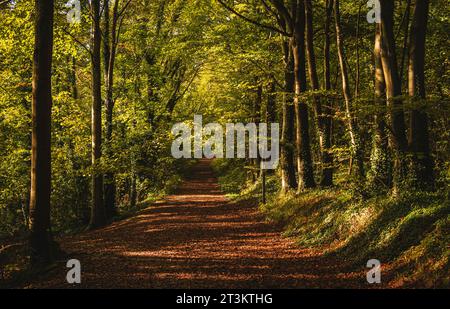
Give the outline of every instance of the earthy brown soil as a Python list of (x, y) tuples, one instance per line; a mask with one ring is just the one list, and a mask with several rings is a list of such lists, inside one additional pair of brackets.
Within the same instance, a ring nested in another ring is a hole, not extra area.
[[(207, 160), (201, 160), (180, 188), (177, 193), (129, 218), (112, 224), (102, 229), (65, 237), (58, 240), (68, 257), (60, 261), (52, 271), (28, 283), (23, 287), (36, 288), (228, 288), (293, 288), (316, 287), (369, 287), (363, 272), (344, 273), (340, 265), (306, 249), (298, 248), (291, 239), (282, 237), (280, 228), (265, 221), (254, 203), (232, 203), (227, 200), (220, 190)], [(81, 261), (82, 284), (69, 285), (66, 281), (66, 261), (72, 257)]]

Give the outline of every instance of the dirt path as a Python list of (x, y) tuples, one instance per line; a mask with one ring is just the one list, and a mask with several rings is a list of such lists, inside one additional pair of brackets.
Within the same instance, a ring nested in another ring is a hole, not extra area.
[[(361, 273), (339, 273), (339, 266), (293, 244), (292, 240), (281, 237), (278, 228), (264, 221), (254, 205), (229, 203), (221, 192), (210, 168), (208, 161), (202, 160), (193, 170), (190, 178), (186, 180), (176, 194), (169, 196), (163, 201), (152, 206), (133, 217), (113, 224), (105, 228), (60, 239), (62, 249), (68, 253), (66, 260), (60, 261), (52, 272), (27, 285), (29, 287), (139, 288), (283, 288), (306, 287), (350, 287), (363, 285), (366, 277)], [(75, 258), (81, 261), (82, 275), (82, 283), (74, 286), (66, 283), (65, 279), (67, 270), (65, 263), (70, 258)]]

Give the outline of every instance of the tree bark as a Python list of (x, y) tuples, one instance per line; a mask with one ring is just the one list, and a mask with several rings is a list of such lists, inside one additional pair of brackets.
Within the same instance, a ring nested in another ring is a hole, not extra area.
[[(320, 159), (322, 167), (320, 184), (323, 186), (332, 186), (332, 170), (329, 163), (330, 159), (329, 151), (330, 145), (326, 143), (330, 140), (330, 131), (328, 127), (327, 119), (330, 116), (324, 113), (321, 102), (321, 98), (317, 94), (313, 95), (315, 113), (319, 138), (320, 155)], [(308, 70), (312, 91), (318, 91), (320, 88), (316, 64), (316, 60), (314, 48), (313, 19), (313, 9), (311, 0), (305, 0), (306, 35), (306, 46), (308, 66)]]
[(294, 66), (293, 59), (292, 50), (289, 45), (288, 39), (283, 39), (284, 67), (284, 90), (282, 110), (282, 125), (281, 148), (280, 156), (282, 184), (282, 191), (286, 192), (297, 187), (295, 172), (294, 134), (295, 127), (294, 122), (294, 107), (293, 103), (294, 91), (294, 79), (295, 79), (293, 70)]
[(336, 31), (336, 36), (339, 64), (341, 72), (343, 94), (345, 103), (345, 108), (348, 127), (350, 138), (352, 158), (356, 164), (356, 175), (359, 180), (364, 179), (364, 167), (362, 147), (357, 125), (352, 109), (352, 99), (347, 67), (345, 60), (345, 55), (343, 43), (340, 16), (340, 9), (339, 0), (335, 0), (334, 3), (335, 23)]
[(404, 19), (404, 34), (402, 52), (402, 57), (400, 65), (400, 79), (402, 83), (403, 81), (405, 61), (408, 53), (408, 46), (409, 32), (410, 16), (411, 4), (411, 0), (407, 0), (406, 9)]
[[(112, 148), (113, 114), (114, 104), (113, 93), (114, 69), (117, 47), (117, 34), (118, 12), (119, 0), (115, 0), (113, 8), (113, 17), (111, 29), (109, 29), (109, 12), (108, 15), (108, 27), (105, 32), (105, 38), (109, 37), (108, 42), (112, 42), (103, 48), (109, 48), (109, 51), (104, 54), (105, 58), (105, 66), (106, 94), (105, 104), (106, 110), (106, 134), (105, 139), (106, 145), (105, 150), (108, 157), (112, 156)], [(105, 209), (107, 218), (111, 218), (116, 215), (117, 212), (115, 203), (116, 195), (115, 175), (111, 172), (107, 172), (104, 177), (105, 185)]]
[[(259, 130), (259, 124), (261, 121), (261, 112), (262, 102), (263, 88), (261, 82), (257, 76), (255, 79), (256, 90), (255, 93), (255, 99), (253, 109), (253, 122), (256, 124), (257, 128), (257, 133)], [(261, 174), (261, 159), (259, 155), (260, 154), (258, 154), (256, 159), (254, 159), (255, 169), (257, 171), (256, 174), (255, 179), (259, 177)], [(259, 134), (258, 132), (257, 137), (258, 140), (259, 138)]]
[[(324, 139), (323, 143), (324, 149), (322, 156), (323, 172), (322, 170), (321, 186), (329, 186), (333, 185), (333, 157), (331, 152), (332, 142), (332, 122), (333, 118), (332, 104), (332, 100), (327, 97), (322, 111), (323, 113), (323, 125)], [(330, 55), (330, 47), (331, 43), (330, 28), (331, 20), (333, 9), (333, 0), (327, 0), (326, 5), (325, 35), (324, 50), (324, 83), (325, 91), (329, 91), (332, 89), (331, 84)]]
[(410, 46), (408, 76), (408, 92), (410, 97), (414, 104), (411, 114), (410, 120), (409, 149), (412, 153), (411, 160), (411, 170), (415, 184), (414, 185), (421, 189), (427, 190), (432, 189), (434, 184), (433, 167), (433, 163), (430, 151), (428, 125), (428, 117), (424, 107), (415, 107), (415, 104), (424, 105), (426, 97), (424, 68), (425, 70), (425, 46), (427, 25), (429, 8), (429, 0), (416, 0), (413, 15), (413, 20), (410, 39)]
[(299, 96), (306, 91), (306, 73), (305, 50), (305, 13), (303, 0), (299, 0), (297, 3), (295, 23), (293, 36), (290, 41), (293, 52), (294, 64), (295, 88), (294, 106), (296, 121), (296, 141), (297, 159), (298, 181), (298, 190), (315, 187), (309, 132), (309, 124), (308, 109), (306, 103)]
[(374, 84), (375, 88), (375, 108), (376, 112), (374, 118), (375, 122), (372, 151), (371, 156), (371, 171), (370, 182), (377, 186), (381, 184), (388, 188), (390, 187), (391, 176), (390, 169), (390, 164), (387, 133), (386, 123), (384, 110), (386, 106), (385, 93), (385, 85), (384, 76), (381, 58), (381, 30), (380, 25), (377, 24), (375, 34), (374, 54), (375, 74), (375, 80)]
[(406, 136), (406, 132), (402, 100), (398, 97), (402, 95), (401, 86), (401, 82), (398, 71), (397, 62), (395, 40), (393, 29), (393, 24), (394, 2), (390, 0), (380, 0), (381, 10), (381, 57), (386, 87), (386, 96), (388, 104), (391, 131), (390, 138), (390, 145), (393, 150), (394, 156), (394, 177), (393, 181), (394, 189), (394, 193), (397, 192), (400, 185), (403, 181), (405, 177), (405, 155), (407, 143)]
[(270, 79), (268, 87), (267, 102), (266, 108), (265, 119), (266, 123), (271, 123), (275, 122), (277, 118), (276, 103), (276, 88), (275, 81), (273, 76), (271, 76)]
[(92, 51), (92, 57), (91, 61), (92, 71), (92, 129), (92, 165), (93, 169), (92, 174), (92, 202), (90, 224), (89, 223), (90, 228), (95, 228), (100, 227), (106, 224), (106, 219), (105, 210), (103, 202), (103, 175), (98, 171), (102, 152), (101, 144), (102, 140), (102, 125), (101, 114), (102, 110), (101, 87), (101, 51), (100, 12), (100, 0), (92, 0), (91, 4), (92, 8), (93, 28)]
[(32, 140), (31, 163), (31, 184), (29, 216), (31, 259), (32, 263), (49, 263), (52, 259), (50, 221), (51, 174), (51, 110), (52, 106), (51, 75), (53, 44), (53, 24), (54, 0), (35, 0), (36, 15), (35, 20), (35, 42), (33, 62), (32, 107)]

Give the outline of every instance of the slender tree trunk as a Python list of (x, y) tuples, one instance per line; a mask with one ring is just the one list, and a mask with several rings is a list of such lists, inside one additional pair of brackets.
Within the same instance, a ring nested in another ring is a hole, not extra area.
[[(410, 39), (410, 48), (408, 74), (408, 89), (409, 95), (415, 104), (424, 104), (426, 97), (424, 68), (425, 70), (425, 46), (427, 25), (429, 8), (429, 0), (416, 0), (413, 16), (413, 20)], [(434, 184), (433, 167), (433, 163), (430, 152), (428, 125), (428, 117), (424, 107), (414, 107), (411, 112), (410, 123), (409, 148), (412, 153), (411, 171), (417, 187), (421, 189), (432, 189)]]
[[(268, 136), (271, 136), (271, 129), (270, 124), (276, 122), (278, 117), (277, 118), (276, 101), (277, 100), (276, 93), (276, 86), (274, 76), (270, 76), (269, 79), (270, 77), (269, 83), (267, 87), (267, 98), (264, 116), (264, 122), (268, 124)], [(265, 180), (264, 176), (274, 174), (274, 170), (261, 170), (261, 175), (263, 176), (264, 182)]]
[(53, 0), (35, 0), (35, 7), (36, 12), (35, 23), (35, 43), (33, 63), (32, 106), (32, 141), (31, 164), (31, 185), (29, 214), (30, 226), (30, 243), (32, 263), (47, 263), (52, 260), (50, 218), (51, 174), (51, 110), (52, 104), (51, 81), (52, 54), (53, 52), (53, 24), (54, 4)]
[(345, 102), (345, 108), (351, 145), (352, 158), (356, 164), (356, 175), (359, 180), (364, 179), (364, 168), (363, 155), (361, 141), (356, 122), (352, 109), (352, 99), (347, 67), (345, 60), (345, 55), (343, 43), (340, 19), (340, 9), (339, 0), (334, 0), (334, 6), (336, 33), (338, 55), (342, 81), (343, 94)]
[(101, 144), (102, 140), (102, 125), (101, 114), (102, 110), (101, 91), (101, 51), (100, 14), (100, 0), (92, 0), (91, 4), (92, 8), (93, 28), (92, 51), (92, 133), (92, 165), (93, 169), (92, 174), (92, 203), (90, 223), (90, 228), (96, 228), (106, 224), (106, 219), (105, 210), (103, 202), (103, 175), (98, 171), (102, 152)]
[(357, 18), (356, 33), (356, 67), (355, 88), (355, 95), (354, 93), (355, 98), (359, 98), (360, 86), (360, 20), (361, 12), (364, 0), (362, 4), (360, 1)]
[[(329, 134), (331, 133), (328, 126), (327, 119), (330, 115), (325, 114), (322, 107), (321, 98), (317, 95), (313, 95), (315, 113), (319, 138), (320, 154), (320, 159), (322, 167), (320, 184), (323, 186), (332, 186), (332, 170), (329, 165), (330, 158), (329, 151), (330, 145), (326, 142), (330, 140)], [(316, 65), (316, 61), (314, 48), (313, 25), (313, 9), (311, 0), (305, 0), (306, 35), (306, 46), (309, 78), (311, 83), (311, 87), (313, 91), (318, 91), (320, 88)], [(328, 50), (329, 52), (329, 45)]]
[[(332, 100), (327, 97), (325, 99), (325, 103), (322, 110), (323, 116), (323, 134), (324, 138), (323, 143), (324, 150), (322, 153), (322, 161), (323, 167), (321, 181), (321, 186), (333, 186), (333, 157), (331, 152), (332, 142), (332, 122), (333, 118), (332, 104)], [(325, 33), (324, 52), (323, 58), (324, 66), (324, 88), (327, 92), (332, 89), (331, 84), (330, 55), (330, 47), (331, 43), (330, 28), (331, 20), (333, 9), (333, 0), (327, 0), (326, 7)]]
[[(257, 132), (259, 129), (259, 124), (261, 121), (261, 112), (262, 102), (263, 88), (261, 83), (258, 78), (255, 78), (256, 88), (256, 95), (254, 103), (254, 109), (253, 114), (254, 112), (253, 121), (257, 127)], [(260, 170), (261, 163), (261, 159), (258, 153), (256, 160), (255, 158), (255, 166), (257, 170), (256, 175), (258, 178), (261, 174), (261, 168)], [(259, 133), (258, 131), (257, 138), (258, 140), (259, 138)]]
[(404, 20), (404, 34), (402, 52), (402, 57), (400, 65), (400, 79), (402, 83), (404, 81), (403, 76), (405, 64), (405, 61), (408, 54), (408, 46), (409, 32), (410, 16), (411, 4), (411, 0), (407, 0), (405, 15)]
[(370, 180), (375, 186), (381, 184), (388, 188), (390, 187), (391, 176), (390, 169), (390, 160), (389, 156), (387, 132), (384, 110), (386, 106), (385, 95), (385, 85), (384, 76), (381, 58), (381, 30), (380, 25), (376, 24), (374, 53), (375, 73), (375, 105), (376, 109), (375, 120), (375, 124), (371, 157), (371, 175)]
[(272, 75), (268, 87), (267, 102), (265, 119), (266, 123), (270, 123), (275, 122), (277, 118), (276, 105), (276, 87), (275, 83), (274, 78)]
[(134, 172), (133, 172), (131, 177), (130, 196), (130, 208), (132, 209), (136, 207), (137, 203), (137, 195), (136, 180), (136, 176)]
[[(110, 47), (104, 47), (109, 48), (109, 52), (105, 53), (105, 63), (106, 97), (105, 101), (106, 113), (106, 134), (105, 138), (106, 144), (105, 150), (108, 157), (112, 157), (112, 139), (113, 123), (112, 125), (113, 117), (114, 102), (113, 95), (114, 68), (117, 46), (117, 33), (118, 11), (119, 0), (115, 0), (113, 10), (113, 17), (111, 29), (107, 28), (106, 30), (105, 37), (110, 37), (107, 42), (111, 42)], [(107, 218), (112, 218), (117, 212), (115, 203), (116, 195), (115, 173), (109, 172), (106, 173), (104, 178), (105, 182), (105, 209)], [(109, 13), (108, 15), (108, 26), (109, 24)]]
[(393, 147), (394, 159), (394, 195), (398, 190), (400, 185), (403, 181), (405, 177), (405, 154), (407, 145), (405, 124), (402, 99), (398, 97), (402, 95), (400, 78), (398, 72), (397, 62), (395, 41), (393, 29), (393, 24), (394, 2), (389, 0), (380, 0), (381, 10), (381, 57), (386, 87), (386, 94), (388, 105), (391, 131), (390, 138), (391, 149)]
[(297, 2), (295, 29), (293, 37), (291, 39), (291, 47), (293, 51), (294, 61), (295, 91), (294, 105), (296, 120), (296, 140), (297, 158), (298, 180), (298, 190), (300, 191), (306, 188), (310, 188), (315, 187), (309, 132), (309, 124), (308, 109), (306, 103), (300, 97), (306, 90), (306, 73), (305, 50), (305, 13), (303, 0)]
[(297, 183), (295, 173), (294, 132), (295, 128), (294, 121), (294, 107), (293, 103), (294, 91), (294, 79), (295, 79), (293, 71), (294, 67), (292, 51), (286, 38), (282, 44), (284, 56), (284, 90), (282, 110), (282, 125), (281, 148), (281, 164), (282, 190), (286, 192), (297, 187)]
[(110, 29), (110, 0), (104, 0), (103, 2), (103, 6), (102, 10), (103, 14), (103, 41), (102, 39), (103, 44), (104, 72), (105, 85), (109, 84), (108, 83), (108, 80), (109, 62), (111, 52)]
[(73, 55), (70, 60), (71, 60), (71, 63), (70, 76), (69, 76), (71, 88), (70, 91), (73, 99), (78, 99), (78, 90), (76, 76), (76, 59)]

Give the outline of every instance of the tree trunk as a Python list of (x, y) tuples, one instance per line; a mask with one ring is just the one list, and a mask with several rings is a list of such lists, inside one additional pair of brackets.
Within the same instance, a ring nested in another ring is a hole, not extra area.
[[(117, 46), (117, 39), (116, 41), (117, 33), (118, 11), (119, 0), (114, 1), (113, 14), (112, 29), (107, 28), (105, 32), (105, 37), (110, 37), (109, 41), (111, 42), (109, 52), (105, 53), (105, 62), (106, 98), (105, 102), (106, 112), (106, 146), (105, 148), (107, 157), (112, 157), (112, 149), (111, 149), (113, 125), (112, 126), (114, 105), (113, 92), (114, 72), (114, 68)], [(106, 173), (104, 178), (105, 182), (105, 209), (107, 218), (111, 218), (116, 215), (117, 212), (115, 203), (116, 195), (115, 173), (109, 172)], [(108, 26), (109, 24), (109, 13), (108, 15)]]
[(266, 123), (272, 123), (276, 121), (277, 120), (276, 103), (276, 87), (275, 83), (274, 78), (272, 75), (268, 86), (267, 103), (266, 108), (265, 119)]
[[(425, 76), (424, 72), (425, 62), (425, 45), (429, 6), (429, 0), (416, 0), (413, 16), (413, 20), (410, 39), (410, 48), (408, 74), (408, 85), (409, 95), (413, 102), (421, 105), (425, 103), (426, 94), (425, 89)], [(433, 188), (434, 181), (433, 170), (433, 163), (430, 152), (428, 125), (428, 117), (424, 108), (415, 106), (411, 112), (410, 123), (409, 148), (412, 153), (411, 171), (415, 184), (418, 188), (427, 190)]]
[(397, 192), (400, 185), (403, 181), (405, 176), (405, 154), (407, 145), (405, 124), (402, 100), (398, 97), (402, 95), (400, 78), (398, 72), (397, 62), (395, 41), (393, 29), (393, 24), (394, 2), (390, 0), (380, 0), (381, 10), (381, 57), (386, 87), (386, 94), (388, 105), (391, 131), (390, 138), (390, 142), (394, 155), (394, 193)]
[(334, 6), (336, 35), (338, 55), (342, 81), (343, 94), (345, 102), (345, 108), (351, 145), (351, 149), (352, 157), (356, 164), (356, 175), (359, 181), (364, 178), (364, 167), (362, 147), (360, 138), (355, 118), (351, 107), (352, 99), (348, 74), (343, 43), (340, 19), (340, 9), (339, 0), (334, 0)]
[(287, 39), (283, 39), (284, 66), (284, 90), (282, 110), (282, 125), (281, 148), (280, 156), (282, 184), (282, 191), (286, 192), (297, 187), (297, 181), (296, 181), (294, 160), (295, 156), (294, 149), (294, 107), (293, 103), (294, 81), (294, 74), (293, 69), (294, 65), (293, 60), (292, 50)]
[(76, 76), (76, 60), (75, 56), (72, 56), (71, 59), (71, 64), (70, 75), (69, 80), (70, 78), (71, 89), (70, 91), (73, 99), (77, 100), (78, 98), (78, 90)]
[[(259, 143), (259, 134), (258, 132), (259, 128), (259, 124), (261, 121), (261, 116), (262, 98), (263, 90), (262, 85), (258, 78), (256, 76), (255, 80), (256, 88), (256, 94), (254, 103), (253, 118), (253, 122), (256, 124), (257, 128), (257, 133), (258, 145)], [(258, 178), (261, 174), (261, 159), (258, 152), (257, 158), (253, 161), (255, 162), (256, 174), (256, 178)]]
[(400, 75), (399, 77), (401, 81), (402, 83), (403, 81), (405, 61), (408, 53), (408, 44), (409, 32), (410, 16), (411, 4), (411, 0), (407, 0), (406, 9), (404, 18), (403, 22), (404, 24), (404, 34), (402, 52), (402, 57), (400, 65)]
[[(322, 154), (322, 162), (323, 166), (321, 182), (321, 186), (333, 186), (333, 157), (331, 152), (332, 142), (332, 123), (333, 117), (332, 104), (332, 100), (327, 97), (322, 111), (323, 115), (323, 126), (324, 140), (323, 142), (324, 150)], [(327, 92), (332, 89), (331, 84), (330, 57), (330, 44), (331, 46), (330, 29), (331, 20), (333, 9), (333, 0), (327, 0), (325, 28), (324, 57), (324, 87)]]
[(31, 163), (31, 184), (29, 216), (30, 224), (30, 241), (31, 257), (32, 263), (47, 263), (51, 261), (53, 257), (51, 252), (50, 211), (51, 183), (51, 110), (52, 104), (51, 81), (52, 54), (53, 52), (53, 24), (54, 4), (54, 0), (35, 0), (35, 7), (36, 12), (35, 23), (35, 42), (33, 63), (32, 104), (32, 140)]
[(104, 73), (105, 85), (109, 84), (108, 83), (108, 80), (109, 62), (111, 50), (110, 37), (110, 0), (104, 0), (103, 3), (103, 43)]
[(374, 53), (375, 75), (375, 108), (376, 112), (375, 117), (375, 124), (371, 157), (371, 169), (370, 182), (377, 186), (381, 184), (388, 188), (390, 187), (391, 176), (390, 169), (390, 163), (388, 147), (387, 131), (384, 110), (386, 105), (385, 96), (385, 85), (384, 76), (381, 58), (381, 28), (377, 23), (376, 27)]
[(133, 209), (136, 207), (137, 203), (137, 196), (136, 179), (136, 175), (133, 171), (132, 174), (131, 178), (130, 197), (130, 208)]
[(103, 175), (98, 171), (102, 152), (101, 146), (102, 130), (102, 125), (101, 114), (102, 110), (101, 95), (101, 56), (100, 9), (100, 0), (92, 0), (91, 4), (92, 8), (93, 27), (92, 62), (92, 133), (92, 165), (93, 169), (92, 174), (92, 203), (90, 223), (90, 228), (95, 228), (100, 227), (106, 224), (105, 208), (103, 202)]
[[(330, 160), (329, 155), (329, 149), (330, 145), (326, 145), (330, 138), (329, 134), (331, 133), (328, 127), (327, 119), (329, 115), (324, 114), (321, 103), (321, 98), (317, 95), (313, 95), (315, 113), (319, 138), (320, 154), (320, 159), (322, 167), (320, 184), (323, 186), (332, 186), (332, 170), (329, 165), (329, 162), (323, 162)], [(314, 48), (313, 25), (313, 9), (311, 0), (305, 0), (306, 35), (306, 46), (308, 65), (308, 72), (312, 90), (317, 92), (320, 88), (316, 65), (316, 61)]]
[(291, 47), (293, 51), (294, 61), (295, 90), (294, 105), (296, 120), (296, 139), (297, 159), (298, 181), (298, 190), (300, 191), (306, 188), (310, 188), (315, 187), (309, 133), (309, 126), (308, 109), (306, 103), (299, 96), (306, 91), (306, 74), (305, 51), (305, 13), (303, 0), (297, 1), (296, 20), (294, 27), (294, 33), (291, 39)]
[[(277, 121), (276, 98), (276, 86), (274, 76), (270, 76), (269, 79), (269, 83), (267, 87), (267, 99), (265, 109), (264, 118), (264, 122), (268, 124), (268, 136), (271, 136), (271, 128), (270, 124), (275, 122)], [(265, 170), (261, 170), (261, 175), (264, 176), (263, 178), (265, 181), (265, 176), (274, 174), (274, 170), (271, 169), (266, 171)]]

